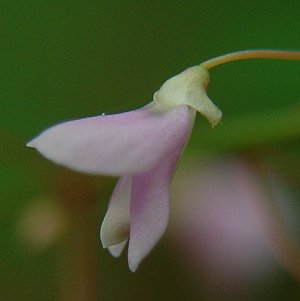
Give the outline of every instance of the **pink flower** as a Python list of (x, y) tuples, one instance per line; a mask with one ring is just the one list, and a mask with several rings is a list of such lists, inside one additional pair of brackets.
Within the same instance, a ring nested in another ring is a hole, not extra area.
[(108, 248), (112, 255), (119, 256), (129, 240), (128, 262), (131, 270), (135, 271), (141, 261), (150, 251), (164, 232), (167, 224), (169, 208), (168, 204), (169, 194), (169, 185), (178, 160), (188, 140), (195, 116), (196, 110), (206, 116), (213, 125), (217, 124), (221, 117), (221, 113), (218, 109), (208, 98), (205, 90), (208, 83), (208, 72), (200, 66), (195, 66), (168, 80), (154, 95), (154, 100), (143, 108), (129, 112), (113, 115), (92, 117), (63, 123), (49, 128), (27, 145), (33, 147), (50, 160), (78, 171), (89, 173), (111, 175), (121, 177), (114, 191), (105, 217), (101, 229), (101, 239), (103, 246)]
[(292, 274), (296, 274), (297, 257), (298, 251), (291, 235), (298, 227), (295, 212), (287, 188), (274, 171), (268, 168), (257, 169), (254, 160), (248, 161), (237, 158), (232, 158), (204, 161), (191, 161), (180, 171), (175, 184), (172, 206), (173, 222), (170, 228), (170, 232), (179, 247), (175, 250), (181, 252), (188, 267), (192, 268), (193, 276), (200, 280), (202, 293), (206, 291), (211, 300), (242, 300), (245, 293), (249, 293), (254, 290), (265, 281), (275, 281), (277, 265), (275, 259)]

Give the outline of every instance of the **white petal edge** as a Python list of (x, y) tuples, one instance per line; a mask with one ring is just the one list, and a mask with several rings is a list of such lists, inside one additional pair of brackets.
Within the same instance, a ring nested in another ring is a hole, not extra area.
[(112, 196), (105, 216), (101, 226), (100, 233), (100, 237), (103, 247), (105, 248), (109, 246), (117, 245), (127, 239), (129, 235), (130, 223), (130, 215), (129, 210), (131, 194), (131, 189), (132, 181), (130, 176), (124, 176), (119, 179)]
[(126, 245), (127, 241), (127, 240), (124, 241), (116, 245), (109, 246), (108, 249), (109, 253), (114, 257), (116, 257), (114, 258), (120, 257), (120, 256)]

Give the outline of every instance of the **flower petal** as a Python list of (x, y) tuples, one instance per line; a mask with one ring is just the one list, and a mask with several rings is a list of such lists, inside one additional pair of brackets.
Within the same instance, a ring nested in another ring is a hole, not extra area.
[(110, 253), (113, 257), (118, 257), (120, 256), (122, 252), (125, 247), (128, 240), (126, 240), (116, 245), (109, 246), (108, 249)]
[(128, 238), (130, 225), (130, 217), (129, 208), (131, 192), (131, 177), (124, 176), (121, 177), (116, 186), (110, 201), (109, 206), (101, 226), (100, 235), (101, 241), (104, 248), (111, 246), (116, 245), (122, 242)]
[(135, 271), (142, 260), (151, 250), (158, 241), (164, 232), (167, 226), (169, 211), (169, 185), (176, 166), (177, 161), (188, 139), (190, 130), (189, 128), (185, 128), (185, 133), (183, 130), (181, 136), (177, 141), (176, 148), (171, 150), (165, 157), (161, 159), (154, 168), (147, 172), (132, 177), (132, 186), (130, 208), (130, 215), (131, 219), (130, 226), (130, 236), (128, 254), (128, 261), (130, 270)]
[(184, 127), (191, 122), (190, 117), (190, 111), (186, 105), (180, 105), (164, 111), (157, 109), (158, 105), (152, 103), (142, 109), (114, 115), (92, 117), (63, 123), (52, 127), (42, 133), (27, 145), (31, 147), (34, 147), (47, 158), (57, 163), (79, 171), (98, 174), (116, 175), (131, 174), (144, 171), (150, 168), (172, 148), (177, 142), (179, 133), (178, 128)]

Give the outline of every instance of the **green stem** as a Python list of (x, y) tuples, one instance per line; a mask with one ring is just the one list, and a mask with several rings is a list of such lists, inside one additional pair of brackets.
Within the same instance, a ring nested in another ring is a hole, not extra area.
[(200, 65), (207, 70), (211, 69), (217, 66), (227, 63), (239, 60), (254, 59), (268, 59), (291, 60), (300, 60), (300, 52), (296, 51), (273, 50), (246, 50), (242, 51), (239, 51), (223, 55), (216, 57), (204, 62)]

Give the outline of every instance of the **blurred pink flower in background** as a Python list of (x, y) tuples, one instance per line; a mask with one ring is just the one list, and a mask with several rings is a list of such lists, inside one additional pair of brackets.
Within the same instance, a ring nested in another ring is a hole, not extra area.
[(172, 197), (174, 201), (172, 211), (174, 215), (170, 233), (176, 242), (176, 248), (183, 256), (183, 260), (204, 287), (207, 294), (213, 300), (222, 300), (226, 297), (242, 297), (237, 293), (243, 294), (255, 284), (258, 285), (260, 281), (273, 280), (278, 276), (278, 268), (273, 255), (281, 262), (287, 258), (277, 258), (283, 255), (280, 250), (276, 251), (277, 247), (282, 248), (278, 244), (281, 239), (279, 231), (274, 227), (274, 221), (280, 223), (278, 216), (274, 216), (272, 208), (274, 204), (284, 210), (282, 214), (284, 222), (292, 224), (290, 220), (294, 221), (287, 195), (282, 192), (270, 195), (262, 181), (262, 175), (257, 174), (246, 161), (235, 159), (228, 159), (214, 162), (197, 163), (193, 162), (180, 171), (174, 183)]

